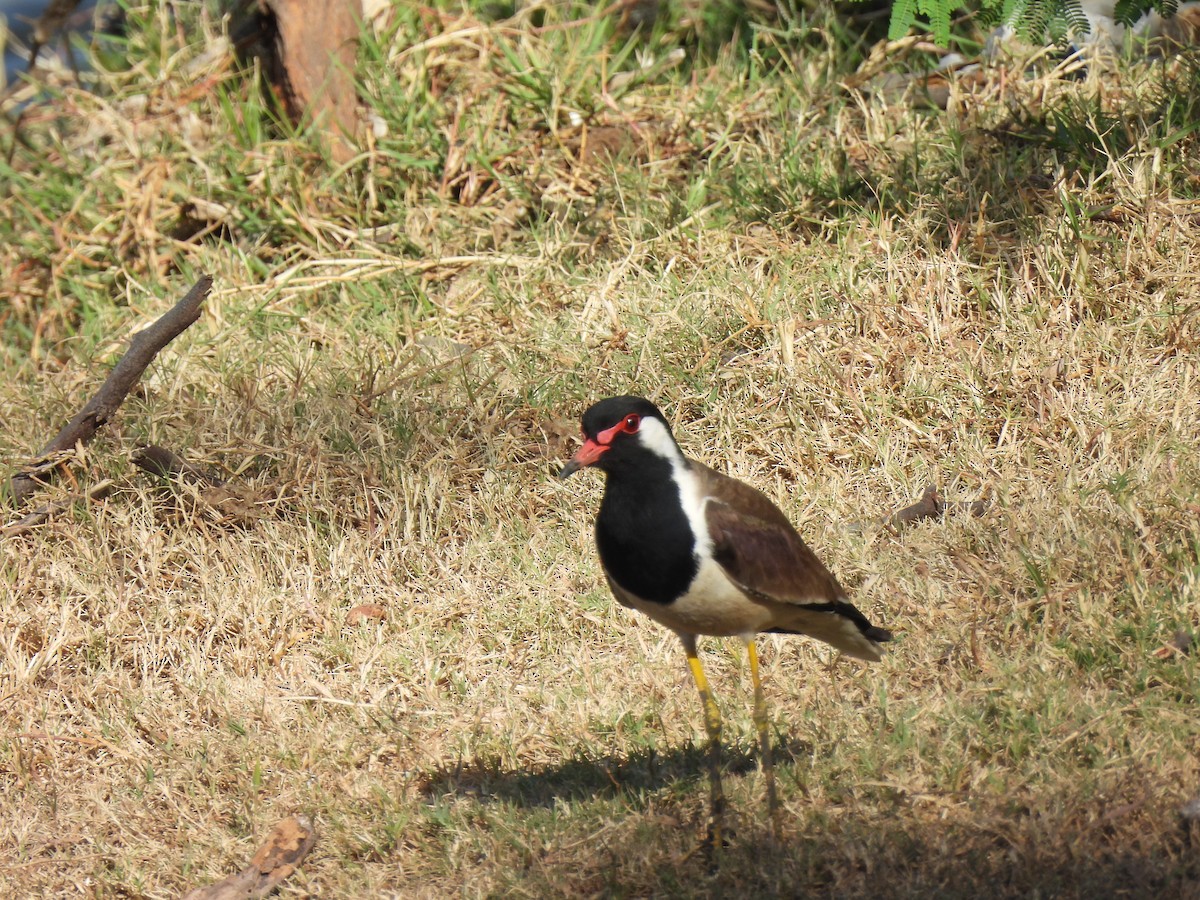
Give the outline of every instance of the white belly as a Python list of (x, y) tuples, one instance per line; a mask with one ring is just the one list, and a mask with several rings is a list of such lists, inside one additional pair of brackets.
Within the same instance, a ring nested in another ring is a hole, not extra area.
[(749, 599), (728, 579), (717, 563), (705, 558), (688, 592), (670, 604), (647, 602), (628, 595), (632, 607), (675, 631), (699, 635), (726, 636), (753, 634), (772, 626), (773, 616), (768, 608)]

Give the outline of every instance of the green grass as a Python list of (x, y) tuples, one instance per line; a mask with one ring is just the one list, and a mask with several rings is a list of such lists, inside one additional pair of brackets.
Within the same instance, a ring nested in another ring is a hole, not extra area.
[[(319, 896), (1186, 896), (1198, 875), (1178, 808), (1197, 793), (1195, 657), (1166, 648), (1178, 629), (1195, 632), (1200, 571), (1197, 339), (1195, 60), (1125, 60), (1069, 80), (1045, 66), (993, 76), (936, 112), (848, 82), (873, 59), (867, 39), (823, 7), (772, 15), (727, 4), (676, 2), (647, 34), (629, 35), (589, 4), (505, 9), (400, 6), (377, 23), (360, 55), (361, 98), (380, 127), (351, 166), (331, 169), (314, 138), (278, 124), (254, 83), (213, 48), (218, 20), (134, 10), (124, 70), (104, 72), (94, 95), (68, 86), (28, 115), (0, 197), (0, 456), (17, 467), (93, 393), (132, 332), (158, 317), (204, 271), (217, 279), (203, 317), (163, 353), (54, 496), (112, 478), (120, 491), (0, 547), (0, 894), (172, 896), (240, 869), (275, 822), (300, 811), (316, 822), (318, 844), (284, 891)], [(726, 720), (727, 787), (736, 830), (714, 871), (693, 852), (707, 816), (702, 716), (676, 639), (609, 598), (590, 542), (599, 479), (555, 480), (590, 400), (629, 391), (658, 400), (686, 451), (762, 488), (784, 508), (872, 619), (898, 632), (883, 663), (860, 667), (801, 639), (767, 638), (762, 650), (785, 816), (781, 841), (769, 840), (745, 659), (737, 642), (705, 641), (701, 650)], [(240, 524), (171, 497), (129, 462), (130, 450), (157, 442), (226, 477), (257, 512)], [(949, 500), (991, 499), (984, 518), (953, 515), (894, 534), (874, 524), (936, 482)], [(346, 622), (362, 602), (384, 607), (384, 621)], [(189, 237), (177, 230), (189, 203), (203, 226)]]

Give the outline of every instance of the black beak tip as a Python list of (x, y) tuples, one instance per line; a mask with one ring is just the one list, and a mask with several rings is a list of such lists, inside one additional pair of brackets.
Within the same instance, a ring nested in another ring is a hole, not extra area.
[(573, 460), (570, 460), (559, 472), (557, 477), (561, 480), (566, 480), (580, 468), (579, 464)]

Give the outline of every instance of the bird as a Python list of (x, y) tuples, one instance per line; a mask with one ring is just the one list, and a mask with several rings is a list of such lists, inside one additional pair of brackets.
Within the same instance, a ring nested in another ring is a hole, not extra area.
[(702, 702), (707, 737), (711, 809), (706, 841), (709, 848), (721, 847), (725, 800), (720, 771), (722, 718), (697, 652), (699, 636), (740, 637), (746, 646), (754, 694), (753, 719), (758, 737), (772, 831), (778, 837), (780, 825), (768, 728), (768, 714), (759, 668), (755, 636), (763, 632), (806, 635), (825, 642), (849, 657), (878, 662), (892, 632), (873, 625), (847, 598), (846, 591), (803, 540), (784, 513), (760, 490), (685, 456), (660, 408), (638, 396), (616, 396), (597, 401), (582, 414), (582, 445), (559, 473), (562, 480), (589, 466), (605, 473), (605, 488), (595, 521), (595, 539), (601, 566), (615, 599), (677, 633)]

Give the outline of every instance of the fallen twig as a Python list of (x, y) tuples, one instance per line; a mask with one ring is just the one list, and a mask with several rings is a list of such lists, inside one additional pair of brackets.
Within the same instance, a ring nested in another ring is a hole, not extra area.
[(82, 499), (93, 501), (104, 499), (115, 491), (116, 485), (112, 480), (105, 480), (91, 488), (86, 494), (48, 503), (30, 512), (18, 520), (0, 529), (0, 537), (12, 537), (30, 532), (56, 514), (69, 509), (77, 502)]
[(10, 485), (10, 494), (13, 505), (18, 506), (59, 472), (64, 461), (48, 466), (43, 465), (49, 457), (72, 449), (78, 444), (86, 444), (111, 417), (150, 363), (165, 346), (199, 318), (201, 305), (211, 289), (211, 276), (203, 275), (177, 304), (150, 326), (132, 336), (129, 348), (95, 395), (40, 452), (35, 460), (12, 477)]

